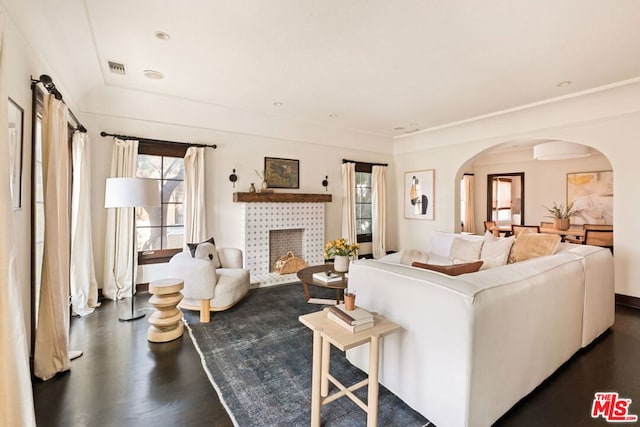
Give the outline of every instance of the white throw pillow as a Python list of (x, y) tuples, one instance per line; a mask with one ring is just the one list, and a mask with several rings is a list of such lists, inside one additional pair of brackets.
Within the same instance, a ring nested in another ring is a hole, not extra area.
[(452, 243), (449, 255), (449, 260), (456, 260), (456, 262), (469, 262), (479, 260), (482, 246), (483, 246), (483, 240), (474, 241), (456, 237)]
[(194, 258), (202, 259), (213, 262), (216, 269), (221, 267), (219, 258), (215, 247), (212, 243), (206, 242), (198, 244), (195, 250), (195, 254)]
[(420, 250), (416, 249), (409, 249), (402, 251), (400, 259), (400, 263), (406, 265), (410, 265), (414, 262), (427, 263), (429, 258), (428, 254)]
[(511, 248), (515, 240), (515, 236), (511, 236), (506, 238), (502, 238), (494, 237), (488, 230), (484, 237), (480, 257), (484, 262), (481, 268), (483, 270), (503, 265), (506, 265)]

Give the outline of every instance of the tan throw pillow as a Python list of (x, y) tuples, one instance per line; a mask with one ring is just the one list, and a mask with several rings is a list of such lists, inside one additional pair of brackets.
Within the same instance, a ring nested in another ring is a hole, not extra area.
[(541, 256), (551, 255), (555, 253), (559, 246), (561, 239), (559, 235), (535, 233), (521, 233), (512, 246), (508, 263), (514, 263)]
[(449, 256), (450, 260), (469, 262), (479, 260), (482, 246), (483, 240), (474, 241), (457, 237), (453, 240)]
[(411, 266), (429, 270), (434, 271), (452, 276), (456, 276), (461, 274), (477, 272), (481, 267), (484, 261), (478, 261), (469, 263), (448, 265), (442, 265), (426, 264), (418, 262), (413, 262)]
[(507, 263), (511, 249), (515, 239), (514, 236), (503, 238), (494, 237), (490, 232), (487, 232), (484, 237), (484, 242), (482, 246), (480, 257), (484, 262), (481, 268), (483, 270), (504, 265)]
[(425, 263), (428, 261), (428, 254), (420, 250), (414, 249), (402, 250), (400, 259), (400, 263), (406, 265), (411, 265), (415, 261)]

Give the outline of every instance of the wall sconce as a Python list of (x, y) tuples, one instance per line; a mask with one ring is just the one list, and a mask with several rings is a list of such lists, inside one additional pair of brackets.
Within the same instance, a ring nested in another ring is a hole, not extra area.
[(325, 187), (325, 191), (328, 191), (328, 176), (325, 176), (325, 178), (322, 182), (322, 186)]
[(235, 188), (235, 184), (238, 179), (237, 175), (236, 174), (236, 169), (234, 168), (231, 175), (229, 177), (229, 181), (233, 183), (233, 188)]

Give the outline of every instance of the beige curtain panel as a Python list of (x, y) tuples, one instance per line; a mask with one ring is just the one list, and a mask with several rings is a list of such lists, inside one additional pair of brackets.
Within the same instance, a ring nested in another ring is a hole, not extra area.
[(70, 226), (69, 221), (69, 170), (67, 122), (68, 116), (66, 104), (45, 93), (42, 138), (44, 213), (45, 218), (44, 235), (44, 247), (40, 298), (34, 355), (34, 372), (37, 377), (46, 380), (58, 373), (70, 369), (70, 361), (68, 352), (69, 310), (69, 286), (70, 282), (69, 271)]
[(185, 181), (185, 222), (184, 247), (187, 243), (203, 241), (208, 238), (206, 231), (206, 210), (205, 187), (205, 147), (191, 147), (187, 149), (184, 159)]
[(386, 255), (386, 231), (385, 227), (386, 219), (385, 208), (386, 210), (386, 175), (387, 167), (374, 165), (372, 168), (372, 247), (373, 257), (376, 259)]
[(474, 185), (474, 175), (464, 175), (463, 177), (465, 196), (465, 216), (463, 219), (463, 231), (475, 234), (476, 227), (475, 222), (475, 215), (474, 208), (475, 210)]
[[(107, 224), (106, 229), (103, 292), (104, 297), (114, 300), (130, 297), (132, 293), (132, 287), (135, 277), (131, 277), (132, 267), (130, 262), (135, 262), (132, 251), (137, 249), (132, 247), (133, 234), (133, 217), (131, 208), (118, 208), (116, 209), (107, 209)], [(138, 141), (132, 140), (125, 141), (115, 138), (114, 139), (110, 177), (135, 177), (137, 166)]]
[(342, 237), (347, 239), (351, 243), (357, 243), (356, 228), (355, 180), (355, 163), (343, 163), (341, 168), (342, 178), (343, 199), (342, 212)]
[[(7, 132), (0, 132), (0, 232), (3, 236), (0, 242), (0, 379), (0, 426), (18, 426), (31, 427), (36, 426), (31, 384), (28, 344), (22, 309), (29, 304), (24, 298), (21, 286), (26, 288), (28, 282), (26, 278), (17, 278), (16, 261), (14, 250), (16, 241), (10, 190), (10, 162), (8, 136)], [(0, 12), (0, 99), (5, 101), (0, 103), (0, 128), (7, 129), (6, 54), (4, 47), (5, 16)]]

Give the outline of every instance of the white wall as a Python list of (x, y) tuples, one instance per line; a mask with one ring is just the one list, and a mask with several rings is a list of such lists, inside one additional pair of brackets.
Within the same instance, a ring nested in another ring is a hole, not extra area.
[[(637, 262), (640, 252), (636, 237), (640, 231), (640, 223), (637, 218), (640, 207), (640, 193), (637, 189), (638, 161), (640, 154), (640, 84), (633, 82), (627, 85), (514, 112), (426, 132), (398, 140), (395, 146), (396, 193), (402, 194), (401, 178), (404, 171), (436, 168), (435, 221), (427, 221), (403, 219), (401, 205), (397, 204), (399, 248), (424, 247), (430, 231), (454, 231), (459, 213), (459, 177), (471, 167), (470, 160), (480, 153), (494, 146), (522, 139), (559, 139), (588, 145), (600, 151), (609, 161), (614, 172), (614, 222), (616, 293), (640, 297), (640, 266)], [(562, 168), (551, 176), (537, 177), (550, 185), (548, 200), (564, 200)], [(542, 214), (536, 206), (538, 202), (527, 200), (526, 221), (530, 223)], [(539, 190), (530, 190), (531, 181), (527, 180), (527, 195), (532, 194), (540, 201), (548, 197)], [(599, 169), (605, 163), (596, 163), (592, 168)], [(581, 163), (575, 171), (584, 170)]]
[[(206, 122), (188, 125), (160, 123), (161, 118), (170, 107), (172, 100), (157, 97), (154, 102), (147, 103), (147, 108), (130, 112), (136, 119), (117, 117), (111, 114), (81, 114), (82, 120), (90, 133), (93, 166), (92, 181), (93, 236), (97, 278), (100, 286), (103, 280), (104, 248), (106, 213), (103, 207), (105, 180), (109, 173), (112, 145), (111, 138), (103, 138), (99, 136), (100, 131), (159, 139), (195, 142), (218, 145), (216, 150), (206, 149), (207, 223), (208, 232), (215, 237), (218, 246), (242, 247), (240, 236), (240, 204), (232, 202), (233, 191), (248, 191), (250, 184), (261, 182), (254, 170), (262, 171), (265, 156), (298, 159), (300, 163), (300, 190), (276, 190), (280, 192), (326, 193), (320, 182), (328, 175), (328, 191), (333, 197), (326, 207), (325, 239), (341, 238), (342, 197), (340, 168), (343, 158), (368, 162), (391, 162), (391, 144), (386, 145), (387, 152), (340, 147), (336, 143), (349, 145), (349, 141), (331, 139), (326, 143), (298, 141), (209, 128)], [(119, 91), (118, 105), (102, 104), (100, 109), (107, 112), (118, 108), (119, 104), (127, 104), (128, 97), (137, 98), (140, 93)], [(153, 280), (164, 273), (163, 267), (144, 267), (138, 282)], [(199, 115), (203, 105), (185, 103), (176, 109), (176, 115), (186, 116), (185, 108), (194, 109), (194, 116)], [(388, 247), (396, 247), (394, 229), (387, 233)], [(235, 189), (228, 178), (235, 167), (238, 178)], [(379, 139), (372, 137), (372, 146), (379, 144)], [(106, 97), (105, 101), (116, 102), (114, 98)], [(317, 134), (313, 134), (311, 140), (317, 140)], [(362, 139), (358, 144), (364, 146)], [(391, 209), (389, 215), (395, 214)]]

